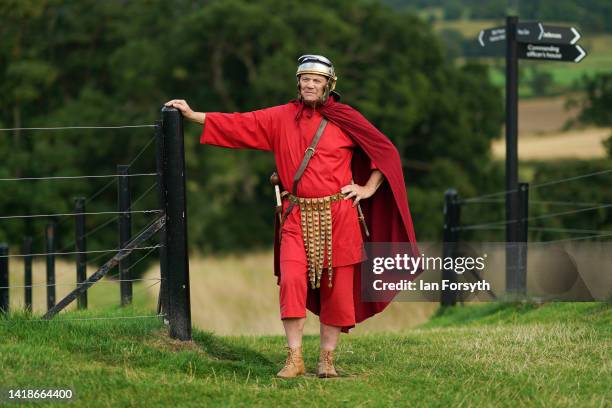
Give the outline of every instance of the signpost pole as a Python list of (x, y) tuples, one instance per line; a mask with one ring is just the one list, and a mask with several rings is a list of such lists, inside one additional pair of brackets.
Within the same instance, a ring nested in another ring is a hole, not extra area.
[(519, 213), (518, 192), (518, 153), (517, 149), (518, 117), (518, 59), (517, 32), (518, 16), (507, 16), (506, 21), (506, 137), (506, 258), (506, 291), (510, 293), (516, 291), (517, 258), (516, 247), (518, 240), (519, 227), (518, 220)]
[[(506, 293), (512, 298), (516, 298), (524, 294), (526, 289), (525, 270), (526, 258), (521, 260), (521, 255), (526, 256), (526, 252), (520, 252), (520, 242), (526, 242), (525, 209), (521, 210), (520, 203), (521, 196), (518, 181), (518, 58), (579, 63), (587, 55), (585, 50), (576, 42), (582, 37), (575, 27), (550, 26), (541, 22), (519, 22), (517, 16), (506, 16), (506, 26), (494, 27), (481, 30), (478, 36), (478, 42), (484, 48), (506, 40), (506, 124), (505, 128), (506, 138), (506, 192), (505, 196), (506, 222)], [(526, 189), (522, 198), (526, 200)]]

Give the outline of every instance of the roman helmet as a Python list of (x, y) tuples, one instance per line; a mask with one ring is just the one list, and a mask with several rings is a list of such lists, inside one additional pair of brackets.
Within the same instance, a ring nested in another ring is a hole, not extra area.
[(333, 65), (329, 59), (320, 55), (313, 55), (307, 54), (298, 58), (298, 66), (296, 74), (298, 81), (297, 88), (298, 86), (298, 97), (301, 98), (299, 90), (299, 78), (301, 74), (306, 74), (306, 73), (323, 75), (329, 79), (323, 95), (323, 100), (326, 100), (330, 93), (334, 91), (337, 79)]

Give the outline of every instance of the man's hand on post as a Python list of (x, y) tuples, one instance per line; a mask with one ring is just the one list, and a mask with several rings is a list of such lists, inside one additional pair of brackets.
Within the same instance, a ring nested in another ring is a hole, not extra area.
[(179, 99), (174, 99), (165, 103), (164, 105), (169, 107), (173, 107), (181, 111), (182, 115), (187, 119), (195, 123), (204, 124), (205, 118), (205, 113), (201, 112), (194, 112), (190, 107), (185, 100)]

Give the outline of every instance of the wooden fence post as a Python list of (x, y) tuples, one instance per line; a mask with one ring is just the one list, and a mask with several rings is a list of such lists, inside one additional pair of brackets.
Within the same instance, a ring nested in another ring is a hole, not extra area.
[(25, 307), (26, 311), (30, 312), (33, 310), (32, 303), (32, 239), (31, 237), (25, 237), (23, 242), (22, 253), (24, 255), (24, 287), (25, 285), (24, 291)]
[[(166, 248), (167, 238), (165, 226), (159, 233), (159, 238), (160, 246), (159, 251), (160, 273), (160, 287), (158, 299), (157, 311), (158, 315), (162, 313), (167, 314), (169, 307), (168, 303), (167, 276), (167, 246)], [(164, 172), (164, 134), (162, 130), (162, 121), (156, 121), (155, 133), (156, 141), (156, 168), (157, 172), (159, 208), (165, 212), (166, 190)], [(167, 316), (162, 320), (168, 325)]]
[[(86, 272), (87, 262), (85, 228), (85, 198), (81, 197), (77, 197), (75, 200), (75, 213), (77, 214), (75, 217), (75, 248), (77, 253), (76, 256), (76, 274), (77, 286), (83, 283), (87, 279)], [(78, 309), (87, 309), (87, 291), (85, 291), (77, 298), (77, 305)]]
[(52, 221), (47, 224), (45, 233), (46, 241), (46, 254), (47, 290), (47, 310), (51, 309), (55, 304), (56, 297), (55, 270), (55, 222)]
[[(130, 186), (128, 174), (129, 170), (129, 165), (117, 165), (118, 183), (118, 211), (123, 213), (119, 215), (119, 247), (124, 248), (127, 243), (131, 240), (132, 225), (131, 220), (131, 212)], [(124, 306), (132, 303), (133, 290), (132, 289), (131, 274), (129, 270), (131, 265), (130, 257), (126, 256), (119, 264), (120, 290), (121, 305)]]
[(8, 245), (3, 242), (0, 246), (0, 314), (8, 315), (9, 311), (9, 274), (8, 265), (9, 261), (8, 256), (9, 252)]
[(168, 299), (169, 307), (167, 311), (170, 328), (170, 337), (182, 340), (191, 340), (191, 323), (189, 273), (187, 239), (187, 223), (183, 124), (182, 114), (177, 109), (165, 107), (162, 110), (162, 127), (164, 135), (164, 148), (163, 173), (165, 180), (165, 204), (164, 208), (166, 219), (166, 256)]
[(528, 251), (527, 247), (528, 239), (528, 209), (529, 183), (519, 183), (519, 235), (518, 266), (517, 281), (515, 286), (518, 293), (523, 295), (526, 294), (527, 288), (527, 261)]
[[(445, 192), (444, 211), (443, 246), (443, 259), (450, 257), (455, 258), (456, 245), (458, 240), (460, 207), (457, 191), (454, 189), (449, 189)], [(441, 293), (441, 306), (453, 306), (456, 304), (457, 292), (450, 290), (443, 290)], [(457, 282), (456, 272), (452, 269), (448, 268), (444, 268), (442, 272), (442, 280), (447, 280), (450, 282)]]

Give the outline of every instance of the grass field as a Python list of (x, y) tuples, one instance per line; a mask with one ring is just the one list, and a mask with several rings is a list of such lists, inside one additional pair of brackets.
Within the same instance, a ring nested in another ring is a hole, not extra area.
[[(593, 159), (606, 157), (606, 151), (602, 142), (612, 135), (612, 130), (604, 128), (592, 128), (556, 133), (545, 135), (525, 135), (519, 138), (518, 147), (518, 154), (521, 160), (545, 160), (568, 159)], [(493, 157), (500, 160), (505, 159), (505, 138), (495, 140), (492, 144), (492, 149)]]
[[(275, 380), (274, 375), (284, 361), (282, 336), (219, 336), (196, 329), (193, 342), (182, 343), (168, 339), (163, 326), (157, 319), (69, 320), (92, 317), (126, 317), (150, 314), (149, 310), (109, 308), (95, 312), (70, 312), (51, 322), (41, 322), (21, 314), (0, 322), (0, 357), (1, 387), (70, 387), (77, 397), (72, 406), (94, 407), (213, 406), (273, 406), (296, 405), (323, 406), (568, 406), (605, 407), (612, 403), (610, 380), (612, 373), (612, 308), (609, 303), (542, 304), (488, 304), (450, 309), (418, 328), (391, 334), (343, 335), (337, 353), (336, 364), (342, 376), (338, 379), (322, 380), (311, 375), (293, 380)], [(307, 368), (311, 373), (316, 365), (318, 338), (306, 335), (304, 345)]]
[(567, 107), (567, 101), (571, 98), (569, 95), (565, 97), (549, 97), (526, 99), (520, 100), (518, 104), (519, 130), (519, 136), (529, 135), (559, 133), (564, 131), (567, 123), (575, 121), (581, 110), (576, 107)]

